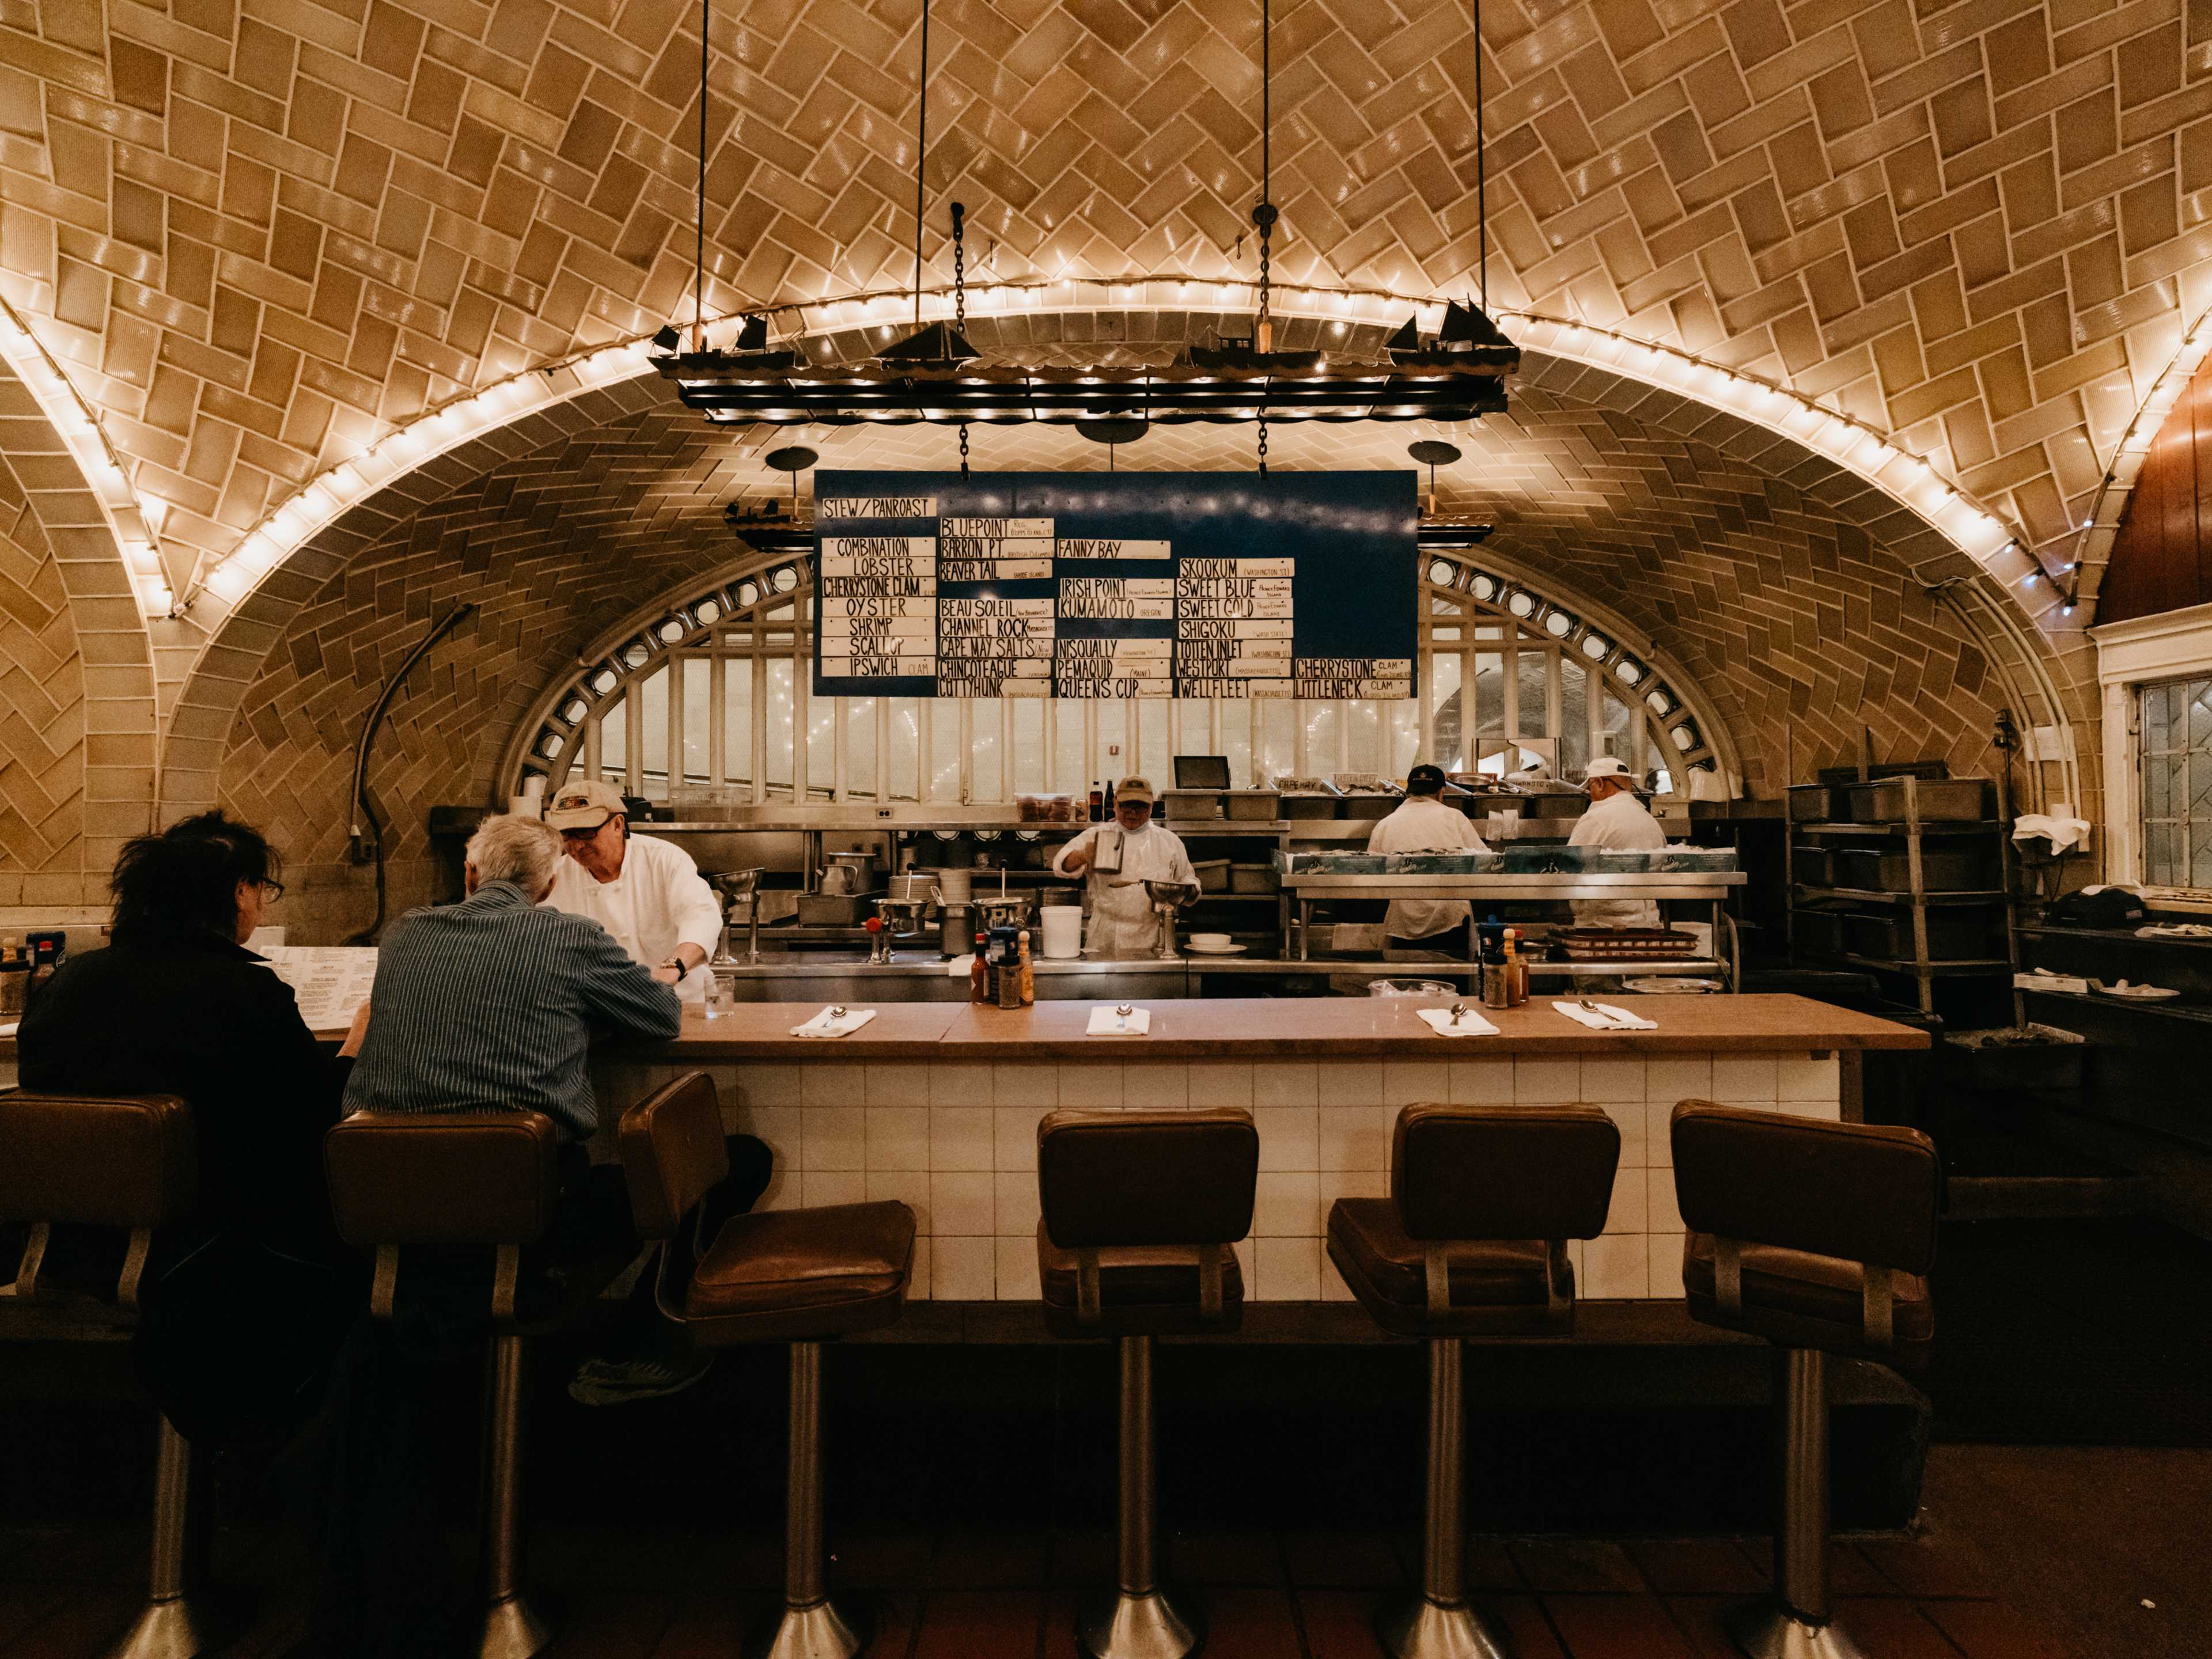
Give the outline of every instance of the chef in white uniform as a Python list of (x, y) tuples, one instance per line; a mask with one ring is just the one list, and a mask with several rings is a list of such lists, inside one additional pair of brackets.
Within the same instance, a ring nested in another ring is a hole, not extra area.
[(1128, 960), (1152, 956), (1158, 946), (1158, 919), (1144, 884), (1147, 881), (1176, 882), (1197, 890), (1197, 877), (1181, 838), (1151, 821), (1155, 795), (1147, 780), (1132, 775), (1116, 786), (1115, 822), (1084, 830), (1061, 849), (1051, 867), (1060, 874), (1085, 879), (1085, 907), (1088, 914), (1085, 954), (1095, 959)]
[(663, 840), (629, 838), (623, 797), (612, 786), (599, 780), (577, 780), (565, 785), (553, 796), (545, 821), (562, 836), (564, 854), (546, 902), (550, 908), (596, 920), (624, 951), (689, 1002), (703, 1002), (709, 975), (701, 970), (717, 945), (722, 923), (720, 905), (687, 853)]
[[(1650, 851), (1665, 848), (1665, 831), (1637, 798), (1632, 778), (1623, 762), (1614, 757), (1600, 757), (1590, 763), (1585, 773), (1585, 787), (1592, 803), (1577, 821), (1569, 838), (1569, 846), (1589, 846), (1613, 851)], [(1577, 900), (1571, 904), (1575, 920), (1581, 925), (1656, 927), (1662, 925), (1658, 904), (1648, 900)]]
[[(1376, 823), (1367, 843), (1369, 853), (1489, 851), (1465, 814), (1443, 804), (1439, 796), (1447, 779), (1440, 767), (1425, 763), (1412, 767), (1406, 782), (1407, 798), (1401, 805)], [(1462, 944), (1472, 908), (1467, 901), (1401, 899), (1389, 902), (1384, 927), (1390, 949), (1450, 950)]]

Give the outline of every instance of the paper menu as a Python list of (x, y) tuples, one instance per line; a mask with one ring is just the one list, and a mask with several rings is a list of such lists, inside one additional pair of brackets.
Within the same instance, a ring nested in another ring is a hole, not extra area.
[(302, 1019), (312, 1031), (342, 1030), (349, 1026), (357, 1008), (371, 994), (379, 953), (374, 946), (276, 946), (262, 953), (272, 969), (295, 990)]

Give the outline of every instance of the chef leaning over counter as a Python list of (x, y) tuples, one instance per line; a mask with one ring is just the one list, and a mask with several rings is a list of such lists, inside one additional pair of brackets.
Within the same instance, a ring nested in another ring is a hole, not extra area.
[[(1577, 822), (1569, 839), (1569, 846), (1589, 846), (1615, 852), (1661, 850), (1667, 845), (1665, 831), (1638, 798), (1626, 765), (1615, 757), (1601, 757), (1591, 761), (1585, 773), (1585, 786), (1592, 804)], [(1656, 927), (1662, 925), (1658, 905), (1649, 900), (1573, 901), (1572, 908), (1577, 921), (1585, 925)]]
[(1181, 838), (1151, 821), (1155, 795), (1146, 779), (1133, 776), (1121, 780), (1115, 790), (1115, 823), (1093, 826), (1072, 839), (1054, 860), (1053, 869), (1060, 875), (1085, 878), (1085, 955), (1097, 959), (1127, 960), (1152, 956), (1158, 937), (1158, 923), (1145, 882), (1173, 882), (1197, 889), (1197, 877)]
[[(1413, 765), (1407, 777), (1405, 802), (1377, 823), (1367, 842), (1370, 853), (1490, 851), (1464, 814), (1443, 805), (1439, 798), (1446, 780), (1443, 769), (1431, 763)], [(1472, 909), (1468, 901), (1397, 899), (1389, 902), (1384, 929), (1393, 945), (1419, 946), (1431, 943), (1435, 936), (1466, 928)]]
[(699, 970), (713, 954), (723, 924), (720, 907), (689, 854), (663, 840), (630, 838), (623, 797), (612, 786), (596, 780), (571, 781), (554, 795), (544, 821), (562, 836), (564, 854), (546, 902), (556, 909), (597, 921), (632, 959), (646, 966), (687, 1002), (703, 1002), (709, 975)]

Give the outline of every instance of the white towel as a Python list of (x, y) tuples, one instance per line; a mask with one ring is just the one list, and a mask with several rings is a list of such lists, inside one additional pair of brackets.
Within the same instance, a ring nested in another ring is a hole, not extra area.
[(1657, 1029), (1656, 1023), (1609, 1005), (1594, 1005), (1595, 1013), (1573, 1002), (1554, 1001), (1552, 1005), (1557, 1012), (1593, 1030), (1604, 1030)]
[(1092, 1008), (1087, 1028), (1087, 1034), (1094, 1036), (1143, 1036), (1148, 1034), (1150, 1014), (1146, 1008), (1134, 1008), (1124, 1019), (1111, 1005)]
[(1449, 1009), (1427, 1008), (1416, 1010), (1416, 1014), (1440, 1036), (1497, 1035), (1498, 1028), (1472, 1007), (1464, 1009), (1455, 1024)]
[(793, 1036), (807, 1038), (835, 1038), (848, 1036), (864, 1026), (876, 1017), (876, 1011), (870, 1009), (849, 1009), (841, 1016), (833, 1018), (831, 1007), (825, 1007), (819, 1014), (801, 1024), (790, 1029)]

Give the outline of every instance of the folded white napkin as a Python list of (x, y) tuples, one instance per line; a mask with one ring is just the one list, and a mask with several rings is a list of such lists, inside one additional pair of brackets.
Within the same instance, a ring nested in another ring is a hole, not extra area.
[(1464, 1009), (1455, 1023), (1449, 1008), (1426, 1008), (1416, 1010), (1417, 1015), (1439, 1036), (1457, 1036), (1496, 1035), (1498, 1028), (1472, 1007)]
[(842, 1017), (833, 1018), (831, 1009), (826, 1006), (819, 1014), (801, 1024), (790, 1029), (793, 1036), (808, 1038), (831, 1038), (847, 1036), (859, 1030), (876, 1017), (876, 1011), (870, 1009), (848, 1009)]
[(1657, 1029), (1656, 1023), (1611, 1005), (1595, 1004), (1596, 1013), (1585, 1010), (1574, 1002), (1555, 1001), (1552, 1005), (1557, 1012), (1593, 1030), (1605, 1030)]
[(18, 1022), (7, 1022), (0, 1024), (0, 1037), (15, 1036), (18, 1028)]
[(1143, 1036), (1148, 1034), (1150, 1014), (1146, 1008), (1134, 1008), (1125, 1018), (1117, 1013), (1115, 1006), (1100, 1006), (1091, 1010), (1087, 1029), (1087, 1035), (1102, 1036)]

